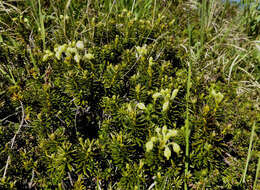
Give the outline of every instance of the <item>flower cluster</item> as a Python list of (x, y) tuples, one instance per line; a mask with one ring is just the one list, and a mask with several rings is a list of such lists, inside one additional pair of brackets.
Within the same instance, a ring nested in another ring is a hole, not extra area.
[(179, 145), (177, 143), (173, 142), (169, 142), (170, 138), (175, 137), (177, 134), (177, 130), (171, 129), (167, 129), (167, 127), (166, 125), (162, 127), (164, 128), (156, 128), (156, 130), (157, 136), (153, 136), (146, 144), (146, 151), (149, 152), (153, 149), (155, 143), (159, 142), (159, 149), (164, 149), (164, 155), (167, 159), (168, 161), (171, 156), (171, 151), (169, 147), (172, 146), (173, 151), (177, 153), (177, 155), (180, 151), (181, 150)]
[(178, 89), (174, 89), (172, 92), (172, 93), (171, 95), (171, 90), (167, 88), (168, 89), (163, 89), (159, 92), (154, 93), (152, 97), (154, 100), (154, 104), (159, 97), (163, 97), (163, 106), (162, 111), (165, 112), (168, 110), (170, 101), (174, 99), (176, 97), (179, 90)]
[(72, 60), (70, 59), (74, 59), (76, 63), (79, 63), (81, 59), (86, 60), (90, 60), (94, 58), (94, 55), (90, 53), (85, 52), (83, 56), (82, 57), (82, 53), (84, 50), (85, 49), (83, 41), (78, 41), (76, 42), (70, 42), (67, 44), (60, 45), (56, 45), (54, 48), (54, 53), (49, 50), (46, 50), (42, 60), (45, 61), (46, 61), (50, 58), (56, 56), (54, 57), (58, 60), (60, 60), (62, 59), (62, 55), (65, 54), (65, 58), (63, 62), (68, 63)]

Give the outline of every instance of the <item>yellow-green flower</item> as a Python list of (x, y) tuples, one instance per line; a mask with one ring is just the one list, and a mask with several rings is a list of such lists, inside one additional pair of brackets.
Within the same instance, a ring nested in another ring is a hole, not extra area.
[(164, 151), (164, 155), (167, 159), (168, 161), (171, 155), (171, 151), (168, 146), (166, 146)]
[(174, 152), (176, 152), (178, 154), (180, 151), (181, 150), (179, 145), (176, 143), (174, 143), (172, 144)]
[(153, 148), (153, 142), (152, 141), (148, 141), (146, 144), (146, 148), (147, 152), (150, 152)]
[(88, 54), (85, 54), (83, 58), (85, 59), (83, 60), (89, 60), (94, 59), (94, 55), (90, 53), (86, 53)]
[(142, 110), (146, 109), (145, 105), (143, 103), (139, 103), (138, 102), (137, 107)]
[(76, 48), (78, 48), (80, 50), (84, 50), (84, 45), (83, 41), (78, 41), (76, 44)]
[(74, 60), (77, 62), (75, 63), (79, 63), (81, 58), (80, 59), (80, 55), (77, 54), (74, 56)]

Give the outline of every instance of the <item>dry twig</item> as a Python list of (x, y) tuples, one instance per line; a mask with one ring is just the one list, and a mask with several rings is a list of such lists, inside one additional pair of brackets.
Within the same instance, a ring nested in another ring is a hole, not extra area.
[[(22, 116), (21, 121), (19, 127), (11, 141), (11, 147), (10, 147), (12, 150), (15, 142), (15, 140), (20, 131), (22, 126), (23, 126), (24, 122), (25, 114), (24, 110), (23, 103), (20, 101), (22, 112)], [(7, 170), (9, 165), (10, 159), (10, 154), (7, 159), (6, 164), (4, 171), (4, 173), (2, 178), (3, 180), (6, 176)]]

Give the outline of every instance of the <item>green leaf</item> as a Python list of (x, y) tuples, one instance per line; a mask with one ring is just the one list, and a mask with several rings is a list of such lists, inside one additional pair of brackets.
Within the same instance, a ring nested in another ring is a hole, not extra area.
[(216, 94), (215, 99), (216, 103), (218, 104), (223, 100), (224, 96), (223, 94), (219, 92), (219, 93)]
[(257, 23), (260, 22), (260, 16), (259, 14), (256, 18)]
[(209, 113), (210, 107), (207, 105), (206, 104), (203, 108), (203, 114), (206, 115), (207, 115), (208, 111)]
[(72, 167), (68, 162), (67, 166), (70, 172), (72, 171)]

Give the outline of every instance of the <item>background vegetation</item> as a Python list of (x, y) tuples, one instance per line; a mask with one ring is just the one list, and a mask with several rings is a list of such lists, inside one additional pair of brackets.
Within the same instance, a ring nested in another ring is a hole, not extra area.
[(249, 1), (243, 1), (243, 6), (218, 0), (166, 0), (162, 1), (154, 0), (123, 0), (119, 1), (111, 0), (96, 1), (92, 0), (49, 0), (26, 1), (6, 0), (0, 2), (0, 157), (0, 189), (159, 189), (259, 189), (260, 151), (259, 129), (260, 59), (260, 21), (259, 2), (255, 1), (249, 5)]

